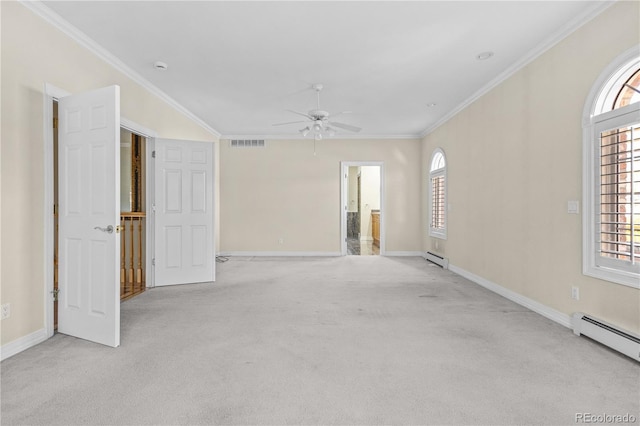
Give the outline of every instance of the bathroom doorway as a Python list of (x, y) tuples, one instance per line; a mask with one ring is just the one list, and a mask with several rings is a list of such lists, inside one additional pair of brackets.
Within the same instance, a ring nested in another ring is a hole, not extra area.
[(342, 187), (343, 203), (343, 233), (342, 255), (380, 255), (383, 248), (382, 239), (382, 214), (383, 198), (382, 194), (383, 178), (382, 163), (358, 162), (342, 162), (343, 183)]

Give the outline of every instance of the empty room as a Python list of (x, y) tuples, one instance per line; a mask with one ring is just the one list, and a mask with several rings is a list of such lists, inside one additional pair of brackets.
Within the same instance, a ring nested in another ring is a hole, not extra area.
[(639, 424), (640, 413), (640, 1), (549, 1), (0, 1), (1, 94), (0, 195), (0, 422), (4, 425), (325, 425), (504, 425)]

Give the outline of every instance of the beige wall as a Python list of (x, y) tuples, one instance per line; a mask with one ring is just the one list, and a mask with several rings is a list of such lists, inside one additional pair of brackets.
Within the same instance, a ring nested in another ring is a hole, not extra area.
[[(419, 140), (350, 140), (330, 139), (317, 142), (317, 155), (313, 156), (313, 140), (268, 140), (264, 149), (252, 148), (230, 148), (227, 141), (220, 142), (221, 184), (221, 252), (295, 252), (317, 252), (340, 253), (340, 187), (341, 161), (384, 161), (386, 206), (386, 250), (391, 251), (421, 251), (420, 233), (415, 231), (420, 229), (420, 181), (421, 173), (420, 156), (421, 148)], [(281, 237), (284, 244), (278, 244)]]
[[(597, 77), (614, 58), (640, 41), (638, 2), (619, 2), (558, 44), (423, 139), (423, 181), (427, 182), (429, 161), (434, 148), (441, 147), (446, 152), (449, 205), (448, 239), (435, 248), (435, 239), (423, 234), (423, 249), (438, 252), (448, 258), (452, 264), (566, 314), (582, 311), (636, 332), (640, 331), (640, 292), (632, 288), (587, 277), (581, 274), (581, 215), (567, 214), (567, 201), (582, 199), (582, 113), (586, 98)], [(580, 301), (571, 300), (571, 285), (580, 288)], [(426, 185), (423, 192), (423, 217), (427, 206)]]
[(2, 200), (1, 303), (11, 303), (11, 317), (2, 321), (2, 345), (42, 329), (44, 325), (44, 194), (43, 86), (46, 82), (72, 93), (115, 84), (121, 86), (121, 110), (122, 116), (156, 132), (159, 137), (212, 141), (216, 140), (212, 134), (113, 68), (32, 13), (21, 4), (3, 1), (1, 5), (1, 59), (2, 63), (1, 86), (2, 95), (1, 138), (1, 192)]

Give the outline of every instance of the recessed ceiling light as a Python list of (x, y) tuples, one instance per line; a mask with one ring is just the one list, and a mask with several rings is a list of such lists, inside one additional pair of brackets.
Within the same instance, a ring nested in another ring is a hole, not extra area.
[(488, 52), (483, 52), (477, 55), (477, 59), (480, 60), (486, 60), (492, 57), (494, 54), (493, 52), (487, 51)]
[(155, 69), (164, 71), (167, 70), (168, 66), (166, 63), (160, 61), (157, 61), (154, 63), (154, 67)]
[(433, 107), (434, 107), (438, 104), (431, 102), (433, 103), (428, 103), (426, 106), (430, 108)]

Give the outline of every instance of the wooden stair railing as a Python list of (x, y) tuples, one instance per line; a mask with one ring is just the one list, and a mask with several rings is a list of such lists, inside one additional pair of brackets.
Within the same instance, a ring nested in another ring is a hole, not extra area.
[(145, 237), (144, 229), (146, 216), (144, 212), (121, 212), (121, 258), (120, 281), (120, 294), (121, 302), (145, 291), (144, 256), (143, 248), (144, 246), (143, 241)]

